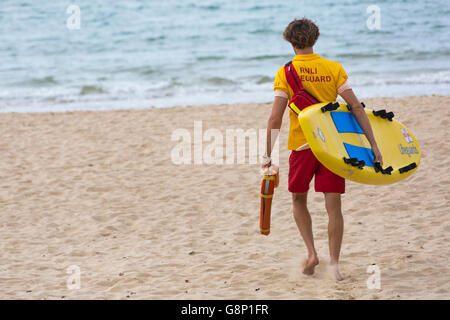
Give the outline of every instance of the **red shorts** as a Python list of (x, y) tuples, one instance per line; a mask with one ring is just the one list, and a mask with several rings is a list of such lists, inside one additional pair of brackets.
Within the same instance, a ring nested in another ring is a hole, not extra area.
[(329, 170), (319, 162), (310, 149), (299, 151), (292, 151), (289, 160), (289, 181), (288, 188), (291, 193), (306, 193), (309, 189), (309, 185), (314, 175), (315, 177), (315, 192), (338, 193), (345, 193), (345, 179), (338, 176)]

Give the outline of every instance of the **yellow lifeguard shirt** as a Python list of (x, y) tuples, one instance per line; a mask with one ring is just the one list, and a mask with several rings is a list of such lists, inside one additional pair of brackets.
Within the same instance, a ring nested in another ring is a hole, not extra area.
[[(317, 99), (322, 102), (336, 101), (337, 95), (343, 91), (350, 88), (347, 82), (348, 77), (342, 66), (337, 62), (322, 58), (317, 54), (301, 54), (294, 57), (292, 61), (294, 67), (305, 89)], [(288, 150), (294, 150), (307, 143), (306, 139), (300, 126), (297, 116), (293, 111), (289, 109), (290, 127), (288, 142)], [(277, 72), (274, 84), (274, 91), (277, 93), (283, 92), (287, 94), (287, 97), (290, 101), (294, 93), (288, 84), (285, 74), (284, 65)]]

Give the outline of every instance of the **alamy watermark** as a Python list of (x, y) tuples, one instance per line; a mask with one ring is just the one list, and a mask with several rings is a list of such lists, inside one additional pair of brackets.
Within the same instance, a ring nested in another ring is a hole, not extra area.
[(381, 28), (381, 8), (377, 5), (369, 5), (366, 10), (366, 13), (370, 15), (369, 16), (366, 21), (366, 25), (369, 30), (380, 30)]
[(370, 290), (377, 289), (381, 289), (381, 273), (380, 268), (375, 264), (373, 264), (368, 266), (366, 272), (371, 274), (367, 280), (366, 283), (368, 289)]
[[(221, 165), (225, 164), (229, 165), (234, 164), (258, 164), (265, 153), (267, 149), (267, 129), (255, 129), (251, 128), (245, 130), (241, 128), (233, 129), (226, 129), (225, 132), (215, 128), (203, 130), (203, 121), (194, 121), (194, 130), (192, 132), (184, 128), (179, 128), (173, 131), (170, 139), (178, 143), (171, 149), (171, 157), (172, 163), (179, 165), (186, 164), (206, 164)], [(271, 155), (273, 163), (279, 163), (279, 142), (278, 138), (279, 130), (273, 129), (271, 132), (271, 137), (273, 147)]]
[(68, 6), (66, 12), (69, 16), (66, 21), (66, 25), (69, 30), (76, 30), (80, 29), (81, 25), (81, 11), (79, 6), (77, 5), (73, 5), (73, 4)]
[(71, 265), (66, 269), (66, 273), (70, 275), (69, 276), (66, 281), (67, 289), (71, 290), (75, 290), (80, 289), (81, 285), (81, 270), (79, 266), (75, 265)]

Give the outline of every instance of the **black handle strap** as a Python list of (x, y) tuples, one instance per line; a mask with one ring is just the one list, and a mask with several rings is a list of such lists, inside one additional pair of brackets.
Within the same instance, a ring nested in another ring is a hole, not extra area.
[(399, 167), (399, 171), (401, 174), (407, 172), (416, 168), (417, 166), (418, 165), (414, 162), (404, 167), (400, 168)]
[(324, 113), (328, 111), (332, 111), (336, 110), (340, 106), (338, 102), (332, 103), (331, 102), (326, 105), (322, 107), (321, 108), (322, 112)]
[(356, 158), (348, 158), (344, 157), (343, 159), (346, 164), (350, 164), (351, 165), (360, 168), (358, 169), (363, 169), (363, 168), (365, 165), (365, 161), (363, 160), (359, 160)]
[(384, 119), (388, 119), (391, 122), (394, 117), (394, 113), (392, 112), (386, 112), (386, 110), (384, 109), (376, 111), (374, 109), (373, 113), (375, 116), (379, 116)]
[[(365, 102), (360, 102), (364, 109), (366, 107), (364, 103)], [(349, 111), (351, 111), (351, 107), (348, 103), (347, 106), (347, 107)]]
[(391, 174), (393, 170), (392, 166), (386, 167), (388, 168), (383, 169), (380, 163), (381, 162), (375, 162), (374, 165), (375, 172), (381, 172), (382, 174), (386, 174), (391, 175)]

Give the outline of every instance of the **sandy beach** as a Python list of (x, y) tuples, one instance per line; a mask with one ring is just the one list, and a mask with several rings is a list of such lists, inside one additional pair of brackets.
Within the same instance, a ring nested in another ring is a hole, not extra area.
[[(347, 192), (343, 197), (345, 229), (341, 258), (341, 270), (346, 279), (340, 283), (333, 280), (328, 269), (327, 217), (322, 194), (310, 191), (309, 204), (320, 262), (315, 275), (308, 277), (301, 273), (300, 265), (306, 252), (293, 218), (291, 197), (287, 189), (288, 151), (286, 147), (289, 121), (286, 112), (280, 138), (281, 181), (274, 197), (271, 234), (267, 237), (259, 234), (259, 197), (260, 177), (258, 164), (174, 164), (170, 155), (178, 142), (172, 139), (173, 130), (182, 128), (193, 134), (195, 121), (202, 121), (203, 132), (212, 127), (225, 135), (227, 128), (265, 129), (272, 104), (241, 104), (200, 107), (177, 107), (160, 109), (50, 113), (0, 113), (1, 150), (0, 175), (0, 299), (448, 299), (450, 295), (450, 194), (449, 154), (450, 96), (419, 97), (363, 99), (368, 108), (393, 110), (397, 119), (409, 127), (419, 141), (423, 158), (418, 171), (406, 180), (390, 186), (371, 186), (347, 182)], [(374, 263), (381, 272), (381, 289), (368, 289), (366, 282), (370, 275), (366, 269)], [(67, 288), (71, 265), (80, 270), (80, 289)]]

